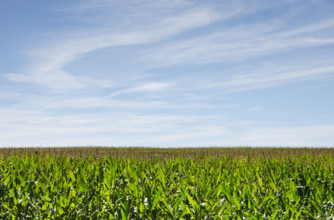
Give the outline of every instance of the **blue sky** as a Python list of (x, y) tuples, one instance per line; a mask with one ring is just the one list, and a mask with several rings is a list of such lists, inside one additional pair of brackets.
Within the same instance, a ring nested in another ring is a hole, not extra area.
[(19, 1), (0, 2), (0, 121), (0, 146), (154, 146), (158, 147), (221, 146), (334, 146), (334, 103), (334, 2), (330, 0), (283, 0), (279, 1), (221, 0), (202, 1), (172, 0), (139, 0), (133, 1), (121, 0), (70, 0), (48, 1), (41, 0)]

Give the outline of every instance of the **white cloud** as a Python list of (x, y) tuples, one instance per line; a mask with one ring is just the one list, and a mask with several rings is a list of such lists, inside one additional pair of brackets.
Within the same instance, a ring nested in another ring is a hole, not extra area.
[(120, 95), (132, 93), (151, 92), (156, 92), (163, 91), (172, 87), (172, 84), (168, 83), (153, 82), (149, 82), (142, 85), (136, 86), (132, 88), (121, 90), (113, 93), (108, 97), (112, 97)]
[(89, 145), (120, 146), (158, 146), (163, 147), (208, 146), (307, 146), (315, 147), (324, 146), (328, 147), (332, 145), (332, 138), (334, 135), (334, 126), (330, 125), (296, 126), (258, 126), (252, 122), (246, 122), (232, 123), (225, 120), (218, 116), (209, 117), (205, 116), (177, 115), (168, 115), (164, 114), (148, 115), (129, 113), (125, 112), (121, 113), (103, 113), (98, 115), (93, 113), (71, 114), (59, 116), (55, 115), (51, 115), (46, 112), (34, 110), (1, 110), (0, 112), (3, 117), (0, 127), (1, 136), (0, 137), (1, 146), (53, 146), (85, 146)]
[(121, 32), (110, 29), (90, 30), (72, 34), (66, 34), (57, 42), (50, 42), (47, 46), (34, 50), (28, 52), (30, 63), (25, 69), (27, 73), (23, 74), (5, 74), (7, 78), (14, 81), (26, 81), (44, 85), (53, 89), (67, 89), (80, 88), (84, 87), (78, 78), (75, 77), (70, 73), (64, 71), (64, 67), (82, 56), (99, 49), (117, 46), (124, 46), (151, 43), (167, 39), (182, 32), (195, 28), (207, 25), (218, 20), (219, 16), (213, 9), (206, 8), (188, 10), (177, 15), (157, 19), (147, 27), (141, 27), (145, 30), (136, 31), (132, 31), (130, 25), (127, 31), (122, 30)]
[[(107, 27), (114, 23), (104, 21), (105, 25), (94, 28), (62, 34), (60, 39), (50, 41), (39, 49), (32, 50), (27, 53), (30, 62), (24, 69), (24, 74), (13, 73), (3, 75), (10, 80), (18, 82), (31, 82), (44, 85), (54, 90), (75, 89), (96, 86), (106, 87), (105, 83), (98, 82), (94, 83), (89, 77), (82, 78), (79, 73), (71, 73), (64, 70), (67, 65), (99, 49), (117, 46), (126, 46), (159, 42), (169, 39), (183, 32), (234, 17), (241, 17), (270, 7), (277, 6), (276, 4), (247, 4), (241, 1), (224, 4), (224, 8), (217, 4), (219, 9), (223, 9), (223, 13), (207, 6), (201, 7), (188, 1), (173, 1), (168, 4), (164, 0), (152, 4), (146, 3), (143, 7), (165, 11), (167, 6), (172, 8), (171, 4), (178, 10), (174, 13), (162, 13), (158, 16), (152, 11), (143, 16), (149, 18), (139, 25), (132, 21), (121, 28)], [(217, 28), (217, 31), (184, 40), (168, 41), (161, 46), (157, 45), (151, 50), (143, 49), (137, 60), (142, 60), (142, 66), (150, 67), (160, 67), (165, 65), (186, 64), (199, 64), (217, 62), (238, 62), (249, 58), (296, 48), (302, 48), (334, 43), (334, 38), (314, 36), (314, 31), (322, 31), (333, 27), (333, 20), (321, 20), (316, 23), (307, 24), (294, 30), (287, 30), (282, 27), (292, 19), (290, 14), (275, 20), (270, 20), (265, 23), (256, 23), (228, 28), (223, 25), (221, 30)], [(94, 10), (99, 7), (105, 13), (110, 14), (108, 10), (114, 10), (114, 7), (124, 7), (118, 1), (85, 1), (76, 11)], [(275, 80), (272, 78), (288, 78), (290, 76), (269, 74), (261, 78), (254, 78), (254, 80)], [(133, 6), (123, 8), (133, 16), (144, 13)], [(233, 79), (227, 82), (230, 86), (234, 83), (239, 84), (246, 83), (253, 80), (250, 76), (249, 79)], [(287, 1), (279, 4), (292, 4)], [(131, 90), (119, 91), (122, 92), (131, 92)], [(150, 13), (155, 15), (153, 20)], [(310, 71), (306, 71), (306, 77)], [(112, 85), (118, 85), (114, 81)], [(109, 82), (107, 87), (112, 86)], [(189, 9), (191, 5), (195, 7)]]
[[(0, 114), (4, 117), (0, 126), (0, 130), (1, 134), (0, 138), (1, 146), (38, 146), (41, 144), (44, 146), (66, 146), (70, 145), (74, 146), (93, 145), (135, 145), (139, 144), (144, 145), (164, 145), (172, 144), (180, 140), (188, 140), (199, 135), (203, 136), (212, 137), (214, 134), (221, 133), (224, 129), (210, 125), (191, 126), (190, 129), (182, 130), (184, 124), (192, 124), (201, 121), (207, 122), (217, 120), (217, 118), (186, 115), (168, 115), (164, 114), (148, 115), (124, 112), (120, 113), (108, 113), (96, 114), (92, 113), (70, 114), (60, 116), (51, 114), (41, 110), (17, 110), (13, 111), (9, 109), (7, 110), (1, 110)], [(23, 144), (22, 140), (25, 140)]]
[(25, 82), (29, 81), (29, 77), (28, 76), (24, 74), (14, 73), (5, 73), (1, 75), (3, 75), (3, 76), (12, 81), (17, 82)]
[(258, 74), (246, 74), (242, 76), (238, 76), (224, 82), (218, 83), (215, 86), (219, 87), (224, 86), (222, 87), (234, 88), (238, 90), (238, 91), (263, 88), (276, 86), (284, 83), (288, 83), (296, 81), (304, 80), (308, 80), (316, 77), (323, 76), (331, 76), (334, 72), (334, 66), (323, 66), (325, 67), (307, 68), (304, 67), (300, 69), (286, 69), (285, 71), (281, 71), (277, 72), (273, 69), (270, 73)]
[(118, 111), (120, 109), (134, 110), (135, 109), (164, 109), (172, 107), (170, 103), (163, 101), (125, 101), (121, 100), (111, 99), (107, 97), (85, 97), (83, 98), (60, 98), (59, 100), (55, 99), (49, 100), (49, 102), (44, 103), (40, 104), (36, 103), (43, 108), (52, 110), (65, 108), (66, 109), (70, 108), (75, 109), (99, 109), (103, 108), (114, 109), (114, 111)]
[(215, 32), (204, 36), (196, 37), (176, 42), (169, 42), (151, 51), (143, 51), (142, 61), (149, 60), (152, 66), (164, 66), (190, 63), (201, 64), (223, 62), (238, 62), (259, 56), (268, 55), (297, 49), (310, 48), (317, 46), (334, 44), (334, 39), (333, 35), (327, 36), (318, 36), (313, 33), (316, 31), (323, 31), (329, 28), (334, 29), (334, 22), (325, 20), (314, 24), (309, 24), (296, 30), (290, 31), (285, 29), (281, 30), (282, 23), (274, 21), (274, 22), (250, 24), (231, 28), (223, 27)]
[(261, 106), (253, 106), (246, 109), (249, 111), (258, 111), (263, 109), (263, 107)]

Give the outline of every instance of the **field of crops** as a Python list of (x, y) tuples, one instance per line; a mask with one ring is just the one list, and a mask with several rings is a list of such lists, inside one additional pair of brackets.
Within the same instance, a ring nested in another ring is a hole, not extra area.
[(334, 149), (327, 148), (317, 149), (303, 148), (299, 149), (285, 148), (195, 148), (163, 149), (141, 148), (73, 148), (11, 149), (0, 149), (0, 219), (7, 219), (306, 219), (334, 219)]

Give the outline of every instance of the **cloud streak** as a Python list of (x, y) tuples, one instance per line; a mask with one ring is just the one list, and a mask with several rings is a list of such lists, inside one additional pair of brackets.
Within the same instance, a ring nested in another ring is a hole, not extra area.
[(150, 29), (146, 31), (136, 31), (138, 32), (128, 31), (118, 32), (113, 30), (109, 31), (105, 29), (75, 34), (68, 39), (61, 39), (60, 42), (50, 42), (53, 46), (47, 46), (41, 49), (30, 51), (27, 53), (31, 60), (28, 67), (26, 67), (27, 74), (4, 74), (8, 79), (17, 82), (31, 82), (44, 85), (53, 89), (62, 89), (67, 88), (71, 89), (85, 87), (82, 83), (71, 74), (64, 71), (64, 67), (79, 58), (93, 51), (104, 48), (119, 46), (126, 46), (151, 43), (157, 42), (166, 39), (183, 32), (194, 28), (204, 26), (220, 19), (218, 15), (213, 9), (192, 9), (176, 16), (158, 19), (158, 21), (151, 25)]
[(150, 82), (142, 85), (136, 86), (132, 88), (118, 91), (111, 94), (109, 97), (112, 97), (125, 94), (134, 93), (151, 92), (155, 92), (164, 91), (171, 88), (173, 84), (167, 83), (154, 82)]
[(334, 45), (334, 39), (333, 35), (325, 37), (319, 36), (313, 36), (316, 31), (321, 32), (330, 28), (334, 34), (334, 20), (327, 20), (308, 25), (293, 31), (280, 30), (282, 24), (276, 24), (276, 22), (272, 25), (255, 24), (233, 28), (224, 28), (224, 30), (196, 38), (179, 42), (168, 43), (157, 50), (159, 52), (144, 52), (149, 55), (143, 57), (143, 60), (153, 60), (153, 65), (176, 65), (182, 63), (192, 63), (201, 64), (221, 62), (238, 62), (252, 58), (269, 54), (280, 53), (289, 50), (308, 48), (325, 45)]
[[(168, 147), (191, 146), (231, 146), (231, 142), (235, 146), (310, 146), (314, 147), (329, 146), (328, 144), (334, 134), (334, 126), (326, 124), (313, 126), (258, 126), (253, 123), (230, 123), (219, 116), (209, 117), (204, 117), (181, 115), (176, 116), (172, 115), (144, 115), (129, 113), (106, 113), (98, 115), (85, 113), (81, 114), (63, 116), (60, 118), (56, 116), (51, 116), (40, 111), (22, 110), (1, 110), (1, 115), (5, 116), (0, 127), (1, 134), (0, 139), (2, 146), (48, 146), (85, 146), (89, 145), (110, 146), (151, 146)], [(25, 140), (24, 144), (18, 140)], [(185, 123), (189, 126), (184, 127)]]

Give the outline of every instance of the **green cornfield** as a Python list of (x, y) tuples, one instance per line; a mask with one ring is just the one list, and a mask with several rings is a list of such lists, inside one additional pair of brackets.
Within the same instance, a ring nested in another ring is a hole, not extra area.
[(176, 149), (130, 148), (58, 148), (0, 149), (0, 219), (7, 219), (334, 219), (334, 150), (330, 148), (313, 149), (309, 148), (294, 149), (290, 148), (180, 148)]

